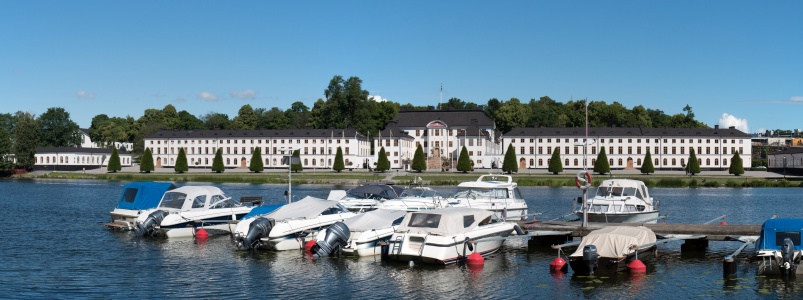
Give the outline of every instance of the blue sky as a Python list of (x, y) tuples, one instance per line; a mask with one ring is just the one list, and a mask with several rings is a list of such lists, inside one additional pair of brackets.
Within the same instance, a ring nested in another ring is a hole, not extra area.
[(215, 111), (234, 117), (241, 106), (287, 109), (296, 100), (310, 106), (320, 97), (333, 75), (359, 76), (369, 93), (395, 102), (428, 105), (438, 104), (442, 82), (444, 100), (454, 97), (484, 105), (491, 97), (505, 101), (515, 96), (525, 102), (545, 95), (562, 102), (574, 99), (616, 101), (630, 108), (639, 104), (671, 114), (680, 113), (686, 104), (692, 107), (697, 119), (709, 125), (738, 126), (750, 131), (803, 128), (803, 0), (774, 1), (324, 1), (155, 1), (5, 1), (0, 8), (0, 86), (1, 112), (26, 111), (41, 115), (49, 107), (64, 107), (81, 127), (88, 127), (95, 114), (139, 118), (147, 108), (163, 108), (167, 103), (198, 116)]

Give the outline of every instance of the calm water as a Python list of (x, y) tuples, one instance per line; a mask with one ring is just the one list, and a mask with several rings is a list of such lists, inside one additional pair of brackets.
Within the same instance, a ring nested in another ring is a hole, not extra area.
[[(800, 299), (803, 295), (803, 286), (797, 282), (758, 277), (747, 259), (754, 247), (748, 246), (740, 257), (739, 280), (723, 281), (721, 259), (740, 246), (734, 242), (713, 242), (703, 255), (680, 254), (678, 241), (659, 246), (660, 259), (648, 265), (648, 276), (631, 279), (627, 274), (606, 278), (573, 277), (571, 271), (563, 276), (550, 276), (547, 266), (557, 251), (545, 249), (527, 249), (526, 241), (506, 241), (503, 250), (490, 257), (481, 271), (471, 271), (461, 264), (439, 267), (384, 264), (376, 258), (333, 258), (311, 261), (299, 251), (249, 253), (234, 250), (227, 236), (214, 237), (199, 245), (190, 239), (168, 240), (140, 239), (125, 233), (108, 231), (101, 224), (107, 221), (125, 182), (67, 181), (38, 181), (34, 182), (0, 181), (0, 298), (108, 298), (113, 299), (208, 298), (435, 298), (460, 299), (489, 298), (568, 299), (587, 298), (620, 299), (661, 299), (700, 298), (729, 299), (781, 298)], [(803, 217), (800, 189), (656, 189), (650, 190), (662, 203), (662, 214), (668, 214), (670, 223), (700, 223), (725, 214), (729, 224), (759, 224), (774, 215), (781, 217)], [(546, 188), (528, 187), (521, 189), (532, 210), (543, 212), (539, 219), (549, 219), (567, 214), (579, 190), (572, 188)], [(233, 197), (260, 195), (278, 204), (286, 185), (220, 184), (220, 188)], [(293, 187), (294, 195), (325, 197), (331, 187), (307, 185)], [(454, 188), (435, 188), (446, 195)]]

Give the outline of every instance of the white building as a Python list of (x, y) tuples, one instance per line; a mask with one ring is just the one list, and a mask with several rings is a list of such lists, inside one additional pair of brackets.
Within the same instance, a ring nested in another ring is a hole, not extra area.
[(385, 147), (392, 168), (409, 168), (418, 145), (421, 145), (427, 158), (428, 169), (450, 168), (455, 165), (462, 146), (466, 146), (470, 159), (474, 164), (475, 168), (490, 168), (496, 166), (501, 166), (501, 148), (496, 138), (498, 133), (495, 129), (495, 123), (480, 110), (429, 110), (427, 111), (400, 111), (384, 130), (376, 133), (374, 137), (375, 151), (372, 161), (376, 162), (381, 147)]
[(291, 150), (300, 150), (300, 157), (303, 168), (332, 168), (338, 147), (342, 147), (343, 155), (346, 168), (362, 168), (361, 162), (370, 157), (370, 144), (366, 137), (360, 134), (354, 129), (288, 129), (286, 130), (219, 130), (161, 131), (144, 138), (144, 146), (151, 149), (155, 167), (173, 167), (180, 148), (184, 147), (189, 167), (210, 168), (217, 150), (221, 148), (224, 166), (228, 168), (248, 168), (255, 148), (259, 147), (265, 168), (287, 168), (287, 165), (282, 163), (283, 156), (292, 154)]
[(779, 173), (788, 174), (803, 175), (803, 147), (791, 147), (782, 151), (776, 152), (768, 155), (768, 170)]
[[(69, 171), (88, 170), (106, 167), (110, 158), (112, 153), (112, 149), (96, 148), (60, 147), (54, 147), (50, 148), (36, 148), (34, 170), (59, 171)], [(132, 158), (130, 153), (124, 150), (119, 150), (118, 153), (122, 167), (131, 166), (132, 162)]]
[[(604, 147), (611, 169), (639, 169), (648, 150), (651, 154), (655, 170), (683, 170), (693, 148), (702, 170), (727, 170), (733, 154), (738, 151), (746, 169), (751, 168), (751, 136), (732, 127), (723, 130), (717, 125), (713, 128), (588, 128), (588, 148), (585, 163), (592, 170), (599, 150)], [(558, 150), (563, 163), (563, 169), (582, 169), (584, 165), (584, 152), (585, 128), (515, 128), (503, 136), (504, 150), (512, 144), (515, 150), (520, 170), (527, 168), (532, 169), (547, 169), (553, 151)]]
[[(107, 148), (100, 143), (96, 143), (92, 141), (89, 135), (89, 129), (81, 128), (79, 130), (82, 135), (82, 142), (80, 146), (82, 148)], [(129, 153), (133, 151), (133, 143), (127, 142), (114, 142), (112, 146), (118, 149), (124, 149)]]

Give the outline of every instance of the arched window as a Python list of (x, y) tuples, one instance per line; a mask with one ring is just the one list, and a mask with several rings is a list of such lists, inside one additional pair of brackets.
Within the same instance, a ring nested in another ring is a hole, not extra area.
[(569, 160), (570, 159), (566, 158), (564, 164), (564, 165), (568, 167), (569, 165)]
[(642, 165), (642, 162), (640, 158), (638, 158), (637, 161), (637, 165), (640, 166)]
[(624, 159), (620, 158), (618, 160), (618, 165), (621, 166), (623, 165), (623, 160)]
[(308, 159), (305, 158), (304, 161), (304, 163), (303, 163), (305, 166), (308, 165)]
[(538, 166), (543, 166), (543, 159), (538, 159)]
[(727, 166), (727, 159), (723, 159), (723, 160), (722, 164), (723, 162), (723, 166)]
[(530, 159), (529, 162), (529, 164), (531, 167), (534, 166), (534, 159)]
[(574, 160), (574, 166), (578, 166), (579, 162), (579, 161), (576, 157)]
[(315, 166), (316, 166), (316, 160), (313, 159), (312, 161), (312, 165)]
[(673, 166), (676, 165), (676, 159), (674, 158), (672, 158), (672, 164)]
[(667, 165), (667, 160), (665, 157), (663, 160), (663, 165)]
[(710, 165), (710, 158), (707, 158), (706, 160), (706, 164), (707, 166)]
[(613, 165), (614, 162), (612, 158), (610, 158), (609, 161), (609, 166), (613, 166), (614, 164)]
[(718, 162), (719, 164), (718, 159), (715, 159), (714, 161), (714, 165), (717, 166), (719, 165)]
[(683, 158), (680, 159), (680, 164), (685, 166), (685, 159)]
[(230, 158), (226, 158), (226, 165), (229, 165), (230, 163)]
[(659, 161), (658, 157), (657, 159), (656, 157), (654, 160), (654, 166), (660, 166)]

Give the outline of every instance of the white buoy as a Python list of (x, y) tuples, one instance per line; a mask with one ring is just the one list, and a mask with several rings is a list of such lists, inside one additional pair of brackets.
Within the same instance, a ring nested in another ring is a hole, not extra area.
[(409, 261), (409, 266), (412, 267), (414, 266), (414, 262), (412, 261), (413, 260)]

